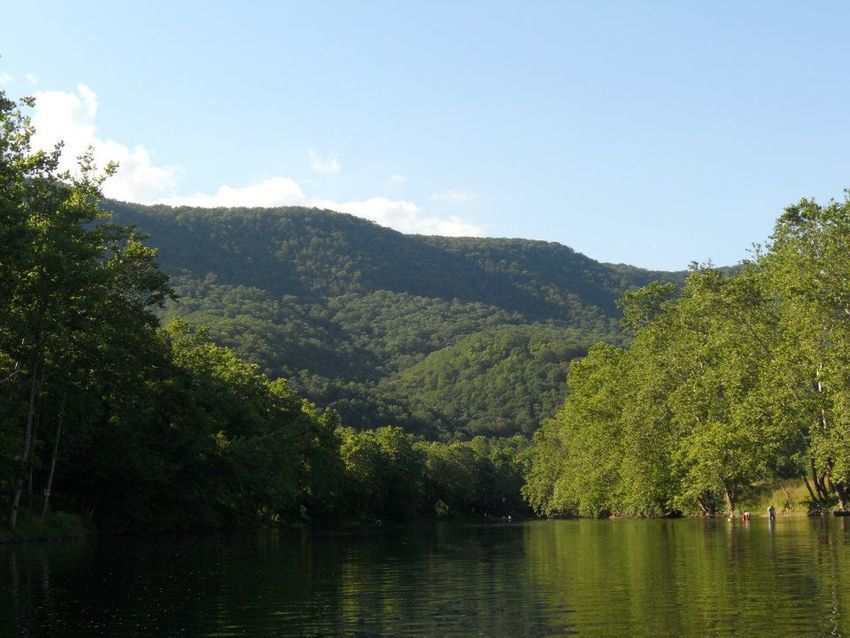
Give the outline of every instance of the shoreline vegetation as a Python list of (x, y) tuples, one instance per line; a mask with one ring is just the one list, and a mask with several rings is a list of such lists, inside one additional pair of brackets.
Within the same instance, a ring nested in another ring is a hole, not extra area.
[(771, 244), (733, 270), (695, 264), (683, 285), (656, 282), (624, 294), (622, 308), (625, 346), (599, 343), (569, 365), (568, 394), (561, 410), (533, 434), (435, 441), (394, 426), (357, 430), (298, 395), (283, 378), (273, 379), (212, 340), (208, 332), (178, 320), (163, 325), (157, 312), (176, 299), (168, 278), (157, 266), (157, 253), (130, 227), (115, 224), (101, 208), (100, 186), (116, 167), (98, 171), (90, 155), (81, 157), (76, 174), (60, 172), (61, 145), (49, 153), (31, 150), (32, 126), (22, 109), (33, 106), (30, 98), (17, 103), (0, 91), (0, 264), (0, 495), (8, 510), (0, 541), (163, 532), (185, 532), (269, 524), (330, 526), (344, 523), (464, 518), (718, 516), (775, 505), (780, 512), (826, 513), (850, 508), (850, 200), (820, 206), (808, 199), (788, 208), (778, 220)]
[(850, 248), (850, 195), (822, 206), (808, 199), (787, 208), (777, 221), (769, 246), (755, 247), (752, 257), (727, 274), (707, 264), (694, 264), (682, 287), (656, 283), (626, 294), (623, 299), (623, 323), (633, 339), (625, 349), (598, 343), (584, 358), (571, 363), (568, 396), (560, 412), (536, 431), (524, 493), (538, 513), (548, 515), (571, 511), (582, 516), (641, 515), (699, 512), (708, 515), (741, 511), (741, 499), (753, 486), (798, 481), (806, 492), (798, 500), (811, 514), (850, 511)]
[[(5, 526), (0, 527), (0, 544), (40, 542), (66, 542), (92, 539), (100, 534), (94, 524), (77, 513), (51, 512), (44, 517), (28, 512), (20, 517), (16, 531), (12, 532)], [(780, 480), (752, 487), (742, 496), (739, 512), (733, 517), (738, 519), (743, 512), (750, 512), (754, 518), (766, 518), (768, 505), (776, 504), (778, 517), (800, 517), (813, 515), (807, 506), (807, 492), (802, 480)], [(360, 530), (379, 529), (387, 524), (381, 519), (352, 519), (335, 521), (332, 525), (318, 525), (309, 521), (293, 520), (283, 522), (255, 521), (252, 526), (256, 528), (265, 527), (299, 529), (308, 528), (323, 531), (337, 531), (348, 532)], [(408, 522), (430, 524), (442, 521), (458, 523), (492, 523), (517, 522), (542, 519), (527, 512), (523, 515), (491, 515), (484, 513), (439, 514), (435, 512), (433, 516), (418, 515)], [(188, 532), (195, 533), (233, 531), (238, 528), (227, 529), (200, 529)], [(609, 519), (633, 519), (642, 517), (610, 515)], [(703, 513), (691, 513), (688, 517), (704, 517)], [(560, 518), (574, 520), (581, 517), (568, 515)], [(729, 517), (729, 513), (716, 513), (716, 517)], [(146, 535), (144, 529), (130, 535)], [(169, 533), (169, 529), (157, 533)], [(823, 511), (815, 515), (824, 515)]]
[[(51, 512), (44, 517), (29, 512), (21, 516), (16, 530), (12, 532), (6, 526), (0, 527), (0, 544), (42, 542), (66, 542), (92, 539), (100, 534), (94, 524), (80, 515), (62, 512)], [(742, 498), (739, 512), (731, 518), (739, 518), (743, 512), (749, 512), (755, 518), (766, 518), (768, 505), (777, 504), (777, 516), (782, 517), (801, 517), (813, 515), (807, 506), (807, 491), (801, 479), (752, 486)], [(294, 520), (274, 522), (266, 521), (255, 521), (251, 526), (256, 529), (261, 527), (299, 529), (307, 528), (322, 531), (350, 532), (361, 530), (380, 529), (387, 524), (381, 519), (352, 519), (338, 520), (329, 526), (301, 520)], [(412, 520), (387, 522), (397, 522), (432, 524), (440, 521), (469, 524), (517, 522), (542, 519), (527, 512), (523, 516), (502, 514), (492, 516), (486, 513), (466, 513), (440, 515), (436, 513), (432, 516), (416, 515)], [(190, 533), (233, 531), (239, 528), (211, 529), (185, 530)], [(631, 519), (648, 517), (610, 515), (610, 519)], [(702, 513), (692, 513), (684, 517), (705, 518)], [(143, 529), (129, 534), (133, 536), (147, 534)], [(560, 518), (575, 520), (581, 517), (568, 515)], [(729, 517), (729, 513), (716, 513), (716, 517)], [(162, 530), (156, 533), (169, 533), (173, 530)], [(823, 511), (814, 515), (824, 515)]]
[(24, 542), (63, 542), (89, 539), (97, 536), (97, 530), (93, 524), (82, 516), (63, 512), (51, 512), (43, 516), (27, 512), (21, 515), (14, 531), (9, 530), (7, 526), (0, 527), (0, 544)]
[[(28, 511), (19, 518), (17, 529), (13, 533), (5, 525), (0, 528), (0, 544), (23, 542), (61, 542), (87, 539), (98, 536), (98, 530), (92, 522), (79, 514), (60, 512), (51, 512), (44, 517)], [(779, 517), (812, 515), (807, 506), (807, 493), (803, 480), (779, 480), (751, 487), (743, 494), (738, 514), (747, 511), (752, 513), (753, 517), (765, 517), (768, 505), (775, 504)], [(248, 524), (257, 527), (261, 526), (326, 529), (349, 531), (361, 529), (378, 529), (386, 524), (382, 518), (350, 518), (324, 524), (296, 519), (276, 522), (258, 520)], [(517, 514), (497, 514), (466, 512), (456, 513), (446, 512), (441, 516), (436, 510), (432, 513), (414, 515), (412, 522), (434, 523), (442, 520), (465, 523), (496, 523), (508, 521), (520, 521), (538, 518), (528, 511)], [(131, 535), (144, 534), (145, 530), (127, 530)], [(609, 518), (641, 518), (637, 516), (613, 516)], [(197, 528), (196, 532), (223, 530)], [(704, 517), (702, 513), (690, 513), (690, 517)], [(727, 513), (718, 512), (715, 516), (726, 517)], [(561, 518), (576, 519), (576, 515), (568, 515)], [(172, 530), (159, 530), (165, 533)]]

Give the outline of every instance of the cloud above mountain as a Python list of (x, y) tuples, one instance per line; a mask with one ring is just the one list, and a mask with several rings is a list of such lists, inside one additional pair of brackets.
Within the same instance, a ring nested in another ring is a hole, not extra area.
[[(50, 149), (61, 140), (64, 144), (62, 169), (74, 170), (77, 157), (91, 147), (96, 161), (102, 166), (110, 161), (119, 162), (119, 171), (105, 183), (103, 191), (107, 197), (146, 204), (159, 203), (178, 206), (217, 207), (268, 207), (292, 205), (326, 208), (359, 216), (406, 233), (431, 234), (454, 236), (481, 236), (484, 232), (479, 226), (458, 216), (430, 213), (412, 201), (375, 195), (349, 201), (341, 201), (305, 192), (294, 178), (284, 175), (272, 176), (244, 185), (221, 185), (211, 192), (180, 193), (180, 185), (186, 170), (179, 166), (167, 165), (157, 162), (154, 153), (144, 145), (130, 146), (102, 135), (97, 126), (97, 114), (100, 107), (96, 93), (86, 84), (78, 84), (75, 91), (39, 91), (35, 93), (36, 106), (32, 120), (37, 132), (32, 142), (37, 148)], [(335, 152), (323, 156), (313, 149), (308, 149), (309, 167), (315, 172), (338, 176), (342, 163)], [(395, 176), (390, 180), (397, 186), (407, 179)]]
[(64, 144), (61, 168), (71, 170), (76, 167), (76, 158), (91, 147), (97, 162), (103, 166), (110, 161), (119, 162), (120, 173), (105, 183), (104, 194), (113, 198), (144, 203), (151, 202), (163, 193), (176, 191), (182, 171), (177, 167), (157, 164), (148, 149), (140, 145), (132, 148), (118, 141), (102, 137), (98, 132), (96, 118), (99, 106), (97, 96), (91, 88), (83, 84), (78, 84), (75, 92), (53, 91), (35, 91), (36, 107), (32, 120), (36, 133), (32, 142), (37, 148), (50, 149), (61, 140)]

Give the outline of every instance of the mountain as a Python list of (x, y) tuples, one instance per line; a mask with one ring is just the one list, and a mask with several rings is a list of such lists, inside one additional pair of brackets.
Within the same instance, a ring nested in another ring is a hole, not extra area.
[(351, 215), (299, 207), (212, 209), (140, 205), (106, 200), (104, 206), (119, 223), (135, 225), (159, 251), (160, 266), (170, 275), (179, 299), (165, 308), (166, 318), (180, 317), (191, 324), (207, 326), (211, 336), (272, 376), (286, 376), (293, 387), (319, 405), (336, 409), (345, 423), (359, 427), (399, 424), (410, 430), (444, 438), (530, 432), (559, 405), (564, 395), (567, 363), (596, 341), (622, 342), (616, 301), (624, 291), (657, 280), (682, 280), (682, 275), (597, 262), (561, 244), (517, 239), (448, 238), (405, 235)]

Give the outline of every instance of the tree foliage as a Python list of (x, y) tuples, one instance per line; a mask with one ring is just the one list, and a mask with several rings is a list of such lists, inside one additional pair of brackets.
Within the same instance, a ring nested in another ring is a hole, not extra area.
[[(348, 215), (306, 208), (254, 209), (195, 209), (108, 202), (104, 206), (125, 223), (132, 223), (149, 233), (165, 270), (173, 275), (179, 302), (169, 304), (163, 315), (208, 328), (213, 339), (258, 365), (271, 377), (289, 377), (292, 387), (318, 405), (336, 410), (347, 424), (361, 429), (391, 423), (431, 438), (469, 438), (478, 434), (502, 436), (535, 430), (541, 419), (553, 415), (564, 389), (566, 364), (597, 340), (622, 343), (615, 300), (624, 292), (657, 278), (678, 281), (680, 276), (597, 262), (558, 244), (532, 241), (407, 236)], [(461, 358), (470, 365), (457, 373), (449, 393), (428, 384), (436, 369)]]
[(770, 245), (732, 273), (695, 264), (680, 293), (657, 283), (624, 295), (624, 322), (635, 338), (627, 348), (595, 347), (586, 358), (571, 364), (568, 396), (561, 411), (537, 433), (525, 495), (538, 513), (551, 514), (575, 512), (587, 515), (616, 513), (656, 515), (678, 511), (734, 511), (742, 491), (763, 480), (792, 476), (805, 478), (814, 511), (837, 503), (848, 509), (848, 414), (850, 331), (850, 199), (821, 206), (807, 199), (787, 209), (777, 222)]

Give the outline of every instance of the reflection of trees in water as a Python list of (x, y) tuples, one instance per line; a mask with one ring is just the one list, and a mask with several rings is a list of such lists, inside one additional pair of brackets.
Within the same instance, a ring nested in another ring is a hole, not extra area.
[(7, 566), (6, 573), (0, 575), (0, 627), (15, 628), (16, 634), (31, 636), (55, 634), (61, 622), (52, 580), (52, 570), (76, 563), (82, 555), (82, 547), (75, 544), (55, 544), (28, 543), (0, 546), (0, 562)]
[(749, 635), (824, 635), (831, 631), (847, 633), (850, 601), (841, 581), (842, 561), (848, 560), (847, 528), (832, 520), (800, 519), (781, 519), (772, 531), (766, 521), (754, 521), (749, 525), (723, 520), (638, 521), (563, 521), (535, 526), (528, 538), (528, 567), (534, 579), (546, 590), (553, 609), (571, 608), (577, 630), (595, 635), (675, 635), (684, 636), (729, 635), (743, 631)]
[(2, 587), (2, 621), (11, 620), (23, 635), (52, 635), (67, 632), (107, 631), (111, 635), (136, 635), (145, 631), (165, 635), (178, 634), (243, 633), (247, 635), (469, 635), (522, 635), (564, 634), (564, 627), (549, 623), (550, 614), (525, 570), (524, 527), (495, 524), (469, 527), (438, 525), (423, 529), (390, 527), (353, 533), (266, 532), (235, 537), (102, 541), (99, 547), (81, 552), (75, 560), (57, 559), (47, 545), (22, 557), (18, 546), (9, 552), (8, 588)]
[(771, 532), (765, 520), (755, 520), (748, 525), (722, 520), (641, 521), (544, 521), (521, 525), (462, 526), (447, 524), (423, 528), (386, 528), (349, 533), (269, 532), (228, 537), (164, 538), (71, 546), (23, 545), (0, 548), (4, 571), (0, 585), (0, 625), (30, 636), (106, 630), (110, 635), (242, 633), (248, 635), (489, 635), (493, 636), (562, 635), (572, 630), (591, 635), (754, 635), (847, 633), (849, 602), (842, 571), (849, 550), (847, 520), (780, 519)]
[[(409, 528), (400, 533), (392, 529), (376, 534), (371, 533), (350, 537), (315, 538), (311, 548), (317, 561), (310, 577), (332, 583), (333, 590), (322, 619), (316, 624), (301, 629), (334, 635), (350, 635), (354, 632), (387, 636), (403, 633), (415, 635), (540, 635), (564, 632), (562, 627), (549, 623), (550, 616), (523, 568), (524, 557), (524, 527), (500, 525), (461, 527), (445, 524), (418, 530)], [(314, 591), (312, 599), (330, 591)]]

